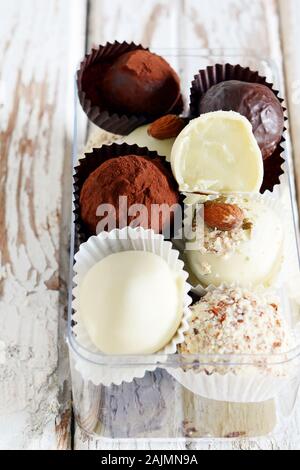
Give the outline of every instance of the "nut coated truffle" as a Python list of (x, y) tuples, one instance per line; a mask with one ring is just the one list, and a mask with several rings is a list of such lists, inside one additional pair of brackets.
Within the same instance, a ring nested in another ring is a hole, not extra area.
[[(219, 287), (210, 290), (192, 308), (192, 317), (190, 321), (190, 330), (185, 333), (185, 342), (179, 346), (179, 351), (184, 354), (265, 354), (273, 354), (289, 350), (293, 343), (292, 335), (282, 316), (282, 309), (278, 298), (271, 292), (260, 289), (253, 291), (246, 288), (236, 287)], [(222, 370), (217, 365), (213, 372)]]
[[(180, 201), (176, 183), (171, 173), (164, 167), (159, 158), (151, 159), (145, 156), (128, 155), (108, 159), (90, 174), (84, 183), (80, 193), (80, 213), (82, 221), (91, 235), (110, 228), (105, 226), (101, 227), (97, 226), (101, 220), (107, 219), (107, 215), (97, 212), (100, 205), (109, 203), (115, 210), (116, 216), (115, 227), (120, 228), (130, 225), (139, 226), (152, 229), (157, 233), (161, 233), (171, 228), (174, 218), (174, 210), (179, 209), (175, 206), (173, 211), (159, 211), (157, 206), (152, 208), (153, 204), (159, 205), (164, 204), (172, 206)], [(126, 204), (120, 201), (119, 196), (127, 196)], [(143, 205), (141, 210), (132, 206), (135, 204)], [(131, 207), (132, 212), (128, 212)]]
[(284, 127), (284, 117), (283, 110), (279, 101), (274, 93), (266, 85), (255, 83), (249, 83), (236, 80), (229, 80), (217, 84), (211, 87), (204, 95), (199, 103), (199, 114), (220, 110), (229, 111), (235, 111), (243, 115), (251, 122), (254, 134), (262, 153), (263, 159), (269, 158), (275, 150), (277, 145), (281, 139)]
[(104, 75), (104, 77), (100, 84), (101, 88), (101, 94), (108, 108), (119, 113), (122, 112), (126, 114), (137, 114), (160, 115), (166, 113), (171, 110), (180, 98), (180, 89), (179, 78), (176, 73), (166, 61), (161, 57), (148, 51), (142, 50), (134, 50), (121, 55), (109, 68)]

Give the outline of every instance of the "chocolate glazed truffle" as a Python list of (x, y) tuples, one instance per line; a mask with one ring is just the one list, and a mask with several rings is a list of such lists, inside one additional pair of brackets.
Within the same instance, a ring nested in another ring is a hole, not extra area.
[(121, 55), (109, 68), (106, 72), (100, 85), (101, 89), (101, 94), (108, 108), (119, 113), (122, 112), (126, 114), (138, 114), (159, 115), (167, 113), (176, 103), (180, 96), (180, 89), (179, 78), (176, 73), (166, 61), (162, 57), (145, 50), (134, 50)]
[(231, 111), (235, 111), (243, 115), (251, 122), (254, 134), (262, 153), (263, 159), (267, 158), (273, 153), (281, 139), (284, 127), (284, 114), (280, 102), (272, 91), (266, 85), (255, 83), (249, 83), (236, 80), (229, 80), (217, 84), (211, 87), (204, 95), (199, 104), (199, 112), (200, 114), (218, 110)]
[[(105, 216), (96, 215), (98, 207), (102, 204), (110, 204), (116, 209), (116, 227), (121, 228), (132, 223), (135, 219), (139, 219), (139, 225), (145, 228), (151, 228), (157, 233), (161, 233), (169, 228), (174, 219), (174, 211), (162, 211), (157, 216), (151, 217), (151, 204), (165, 204), (171, 206), (179, 202), (179, 195), (176, 184), (172, 176), (162, 164), (159, 159), (151, 159), (145, 156), (127, 155), (107, 160), (91, 173), (83, 185), (80, 195), (80, 209), (81, 217), (89, 232), (95, 234), (97, 230), (97, 225)], [(136, 211), (129, 215), (127, 210), (135, 204), (141, 204), (145, 206), (147, 213)], [(127, 206), (120, 205), (119, 196), (127, 196)]]

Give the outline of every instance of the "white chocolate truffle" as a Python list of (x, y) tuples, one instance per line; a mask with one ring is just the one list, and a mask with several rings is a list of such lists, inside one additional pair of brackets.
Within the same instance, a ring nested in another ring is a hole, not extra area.
[(155, 138), (148, 134), (148, 130), (149, 124), (142, 126), (137, 128), (128, 135), (123, 138), (122, 142), (129, 144), (127, 145), (132, 145), (136, 144), (140, 147), (147, 147), (151, 151), (155, 151), (161, 156), (165, 156), (167, 161), (170, 161), (171, 152), (173, 144), (174, 144), (175, 138), (159, 139)]
[[(225, 202), (235, 204), (244, 212), (244, 224), (232, 230), (224, 231), (204, 225), (202, 238), (198, 233), (198, 238), (186, 252), (186, 257), (191, 270), (201, 284), (205, 286), (212, 284), (217, 286), (223, 283), (239, 282), (241, 286), (263, 284), (267, 286), (271, 285), (281, 267), (283, 258), (283, 230), (281, 222), (277, 214), (268, 206), (260, 201), (245, 197), (230, 197)], [(192, 248), (197, 245), (197, 249)]]
[[(136, 144), (140, 147), (147, 147), (151, 151), (156, 151), (160, 156), (164, 156), (169, 163), (170, 159), (172, 147), (175, 141), (175, 138), (161, 139), (157, 139), (148, 134), (148, 128), (150, 124), (148, 124), (137, 128), (128, 135), (123, 137), (117, 136), (116, 135), (112, 137), (112, 141), (119, 143), (127, 143), (128, 145), (132, 145)], [(84, 149), (84, 153), (92, 152), (93, 148), (101, 147), (105, 143), (107, 143), (106, 136), (105, 132), (101, 129), (97, 128), (92, 131), (89, 137), (86, 145)]]
[(256, 291), (238, 287), (219, 287), (210, 290), (202, 297), (198, 303), (191, 307), (192, 313), (189, 331), (185, 333), (185, 342), (179, 346), (180, 353), (201, 354), (270, 354), (286, 352), (293, 346), (293, 338), (282, 316), (279, 300), (274, 293), (262, 290)]
[(188, 191), (221, 192), (259, 192), (263, 179), (263, 162), (261, 152), (252, 131), (251, 123), (244, 116), (232, 111), (218, 111), (201, 115), (200, 117), (192, 120), (177, 137), (172, 148), (171, 157), (172, 170), (181, 190)]
[(164, 259), (153, 253), (138, 251), (126, 251), (109, 255), (94, 265), (87, 273), (80, 287), (79, 306), (80, 315), (92, 341), (100, 351), (106, 354), (150, 354), (159, 351), (171, 340), (181, 322), (183, 311), (183, 290), (184, 282), (181, 275), (172, 271)]

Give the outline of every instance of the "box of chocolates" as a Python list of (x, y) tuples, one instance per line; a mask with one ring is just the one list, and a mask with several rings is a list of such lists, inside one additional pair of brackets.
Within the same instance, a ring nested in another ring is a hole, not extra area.
[(272, 65), (255, 57), (212, 56), (208, 51), (152, 51), (140, 45), (114, 42), (99, 46), (85, 56), (76, 75), (76, 114), (74, 134), (74, 169), (68, 335), (75, 415), (80, 427), (100, 439), (147, 439), (176, 441), (197, 439), (263, 436), (283, 432), (292, 416), (300, 381), (300, 335), (299, 260), (297, 238), (297, 215), (292, 174), (286, 111), (283, 100), (276, 87), (276, 71)]

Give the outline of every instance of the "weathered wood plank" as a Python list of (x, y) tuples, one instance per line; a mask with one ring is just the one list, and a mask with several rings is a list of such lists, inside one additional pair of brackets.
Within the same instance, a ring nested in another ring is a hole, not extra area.
[(299, 55), (297, 54), (300, 37), (299, 27), (300, 17), (299, 1), (296, 0), (278, 0), (281, 24), (281, 37), (284, 60), (284, 65), (286, 84), (286, 93), (288, 104), (290, 120), (290, 126), (293, 148), (294, 165), (297, 189), (298, 197), (298, 204), (300, 208), (300, 135), (299, 131), (300, 127), (300, 67)]
[(11, 0), (0, 4), (1, 29), (0, 34), (1, 61), (0, 68), (0, 237), (0, 338), (4, 351), (0, 372), (0, 448), (7, 449), (64, 449), (70, 447), (70, 428), (71, 402), (67, 355), (64, 337), (66, 321), (65, 315), (66, 293), (65, 275), (68, 264), (68, 232), (70, 217), (71, 162), (70, 155), (70, 127), (67, 122), (72, 112), (73, 78), (74, 68), (83, 51), (86, 0), (66, 1)]
[[(272, 60), (276, 65), (278, 71), (277, 84), (283, 90), (282, 56), (281, 51), (279, 23), (276, 0), (255, 0), (251, 2), (244, 0), (202, 0), (168, 0), (162, 1), (154, 0), (143, 2), (136, 0), (121, 1), (115, 0), (113, 4), (107, 0), (92, 0), (89, 19), (88, 38), (88, 47), (109, 41), (122, 40), (141, 42), (154, 48), (178, 47), (192, 49), (211, 49), (214, 54), (221, 54), (228, 50), (234, 59), (235, 54), (238, 61), (241, 57), (248, 63), (247, 55), (255, 55)], [(178, 448), (205, 449), (263, 449), (298, 448), (300, 444), (299, 433), (300, 416), (295, 416), (287, 433), (275, 439), (264, 438), (223, 441), (209, 440), (178, 443)], [(132, 448), (174, 448), (174, 443), (163, 443), (159, 445), (153, 442), (139, 441), (128, 443), (114, 441), (105, 443), (88, 437), (76, 426), (75, 449)], [(236, 410), (236, 421), (230, 430), (234, 432), (245, 428), (247, 410), (241, 408), (240, 412)], [(175, 64), (183, 70), (187, 82), (196, 71), (187, 69), (187, 64), (183, 59)], [(261, 412), (267, 412), (262, 406), (255, 414), (253, 425), (262, 430)], [(194, 406), (186, 393), (183, 405), (187, 415)], [(216, 410), (225, 419), (230, 405), (224, 405), (222, 409), (216, 405)], [(274, 419), (271, 408), (267, 411), (270, 420)], [(250, 65), (255, 66), (258, 60), (254, 59)], [(199, 67), (206, 64), (199, 62)], [(209, 406), (202, 403), (201, 407)], [(136, 11), (139, 12), (138, 21)]]

